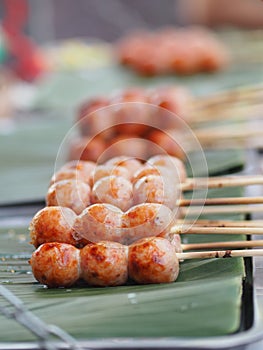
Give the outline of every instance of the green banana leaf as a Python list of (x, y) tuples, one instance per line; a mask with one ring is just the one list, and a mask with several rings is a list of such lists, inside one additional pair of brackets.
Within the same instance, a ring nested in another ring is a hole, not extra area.
[(1, 162), (0, 179), (1, 183), (0, 194), (0, 203), (3, 204), (13, 202), (29, 201), (43, 198), (48, 186), (49, 181), (54, 171), (57, 153), (60, 145), (64, 137), (71, 126), (70, 118), (63, 118), (55, 116), (55, 118), (37, 118), (18, 122), (14, 125), (14, 129), (7, 134), (0, 135), (0, 158)]
[[(0, 204), (14, 203), (27, 201), (40, 200), (44, 198), (51, 177), (54, 171), (60, 145), (73, 124), (72, 115), (68, 110), (67, 114), (62, 115), (53, 111), (52, 116), (44, 114), (41, 118), (37, 117), (17, 122), (9, 134), (4, 134), (0, 135)], [(230, 170), (238, 170), (242, 168), (245, 160), (243, 151), (235, 150), (217, 150), (217, 158), (214, 157), (214, 152), (207, 150), (205, 154), (208, 166), (208, 172), (211, 174), (220, 174)], [(198, 155), (193, 153), (189, 155), (195, 176), (202, 176), (206, 175), (206, 168), (200, 167)], [(64, 158), (59, 157), (60, 162), (67, 160), (67, 149), (64, 150)], [(189, 164), (188, 165), (189, 174), (191, 175)]]
[(262, 82), (263, 72), (262, 65), (257, 64), (243, 65), (233, 64), (227, 70), (213, 74), (198, 74), (191, 76), (180, 76), (172, 75), (152, 77), (142, 77), (137, 75), (128, 69), (117, 65), (112, 65), (94, 70), (89, 70), (82, 72), (58, 72), (48, 75), (38, 82), (36, 95), (31, 108), (38, 109), (59, 109), (76, 108), (80, 102), (90, 97), (114, 92), (126, 87), (136, 86), (152, 88), (156, 86), (172, 84), (179, 84), (190, 89), (195, 96), (200, 96), (214, 93), (222, 90), (231, 89), (241, 85), (248, 85)]
[[(175, 283), (169, 284), (139, 286), (131, 284), (126, 286), (106, 288), (94, 288), (81, 285), (67, 289), (48, 289), (37, 283), (32, 275), (28, 261), (34, 248), (28, 244), (29, 238), (27, 227), (0, 229), (0, 282), (17, 295), (33, 313), (46, 322), (54, 324), (62, 328), (78, 339), (89, 339), (111, 337), (188, 337), (210, 337), (235, 333), (242, 330), (242, 282), (245, 275), (243, 258), (194, 260), (181, 262), (179, 278)], [(34, 336), (13, 320), (0, 316), (0, 342), (25, 341), (35, 340)], [(201, 241), (229, 240), (246, 239), (239, 235), (206, 236), (202, 235), (189, 235), (187, 240), (192, 242)], [(242, 188), (233, 188), (227, 192), (229, 196), (242, 195)], [(209, 196), (216, 196), (224, 194), (219, 190), (211, 190)], [(237, 216), (233, 214), (227, 218), (241, 219), (242, 215)], [(1, 299), (0, 307), (4, 303)]]

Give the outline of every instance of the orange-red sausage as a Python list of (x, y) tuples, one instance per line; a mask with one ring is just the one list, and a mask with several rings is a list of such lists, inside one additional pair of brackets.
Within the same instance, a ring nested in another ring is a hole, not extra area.
[(74, 211), (69, 208), (62, 207), (56, 206), (49, 206), (51, 207), (46, 207), (39, 211), (33, 218), (30, 224), (29, 228), (30, 232), (31, 242), (36, 248), (42, 244), (48, 242), (58, 242), (71, 244), (75, 246), (76, 242), (74, 236), (74, 230), (73, 228), (75, 220), (77, 216)]
[(175, 219), (172, 211), (167, 207), (161, 204), (153, 203), (144, 203), (133, 207), (123, 214), (122, 219), (122, 239), (120, 242), (124, 244), (130, 244), (144, 237), (155, 236), (163, 236), (170, 239), (170, 231)]
[(92, 189), (91, 196), (91, 203), (108, 203), (116, 206), (124, 211), (128, 210), (133, 204), (133, 190), (131, 182), (123, 177), (117, 176), (108, 176), (102, 178), (95, 183)]
[(126, 283), (128, 278), (128, 247), (124, 246), (119, 243), (115, 242), (110, 242), (102, 241), (102, 242), (90, 244), (86, 245), (80, 252), (81, 262), (81, 276), (89, 285), (98, 286), (113, 286), (122, 285)]
[(104, 240), (114, 241), (118, 242), (122, 242), (122, 211), (118, 208), (109, 204), (102, 204), (98, 203), (90, 206), (83, 211), (76, 219), (74, 228), (77, 234), (80, 238), (84, 238), (92, 242), (98, 242)]
[(100, 135), (93, 138), (92, 137), (88, 138), (87, 137), (83, 138), (79, 138), (72, 141), (69, 147), (69, 160), (78, 160), (95, 161), (97, 162), (107, 147), (106, 142)]
[(96, 166), (96, 163), (89, 161), (74, 160), (69, 162), (68, 162), (59, 169), (52, 177), (50, 183), (51, 186), (53, 183), (61, 181), (61, 180), (72, 179), (80, 180), (89, 184), (91, 175)]
[(117, 156), (110, 159), (105, 162), (105, 165), (114, 166), (124, 166), (130, 173), (131, 174), (130, 177), (132, 177), (135, 171), (137, 171), (142, 165), (142, 163), (137, 159), (136, 158), (124, 155), (122, 156)]
[(40, 246), (32, 255), (30, 262), (34, 276), (39, 282), (46, 285), (51, 288), (58, 287), (69, 287), (75, 284), (79, 280), (80, 276), (80, 250), (71, 245), (63, 243), (51, 242), (53, 243), (46, 243)]
[(59, 206), (71, 208), (76, 214), (80, 214), (90, 203), (90, 187), (88, 184), (81, 181), (71, 180), (64, 180), (53, 184), (49, 189), (46, 196), (46, 202), (47, 206)]
[(85, 246), (89, 242), (83, 238), (78, 236), (74, 230), (74, 226), (77, 216), (74, 211), (69, 208), (58, 206), (49, 206), (51, 207), (46, 207), (37, 212), (31, 221), (29, 228), (30, 232), (31, 242), (37, 249), (41, 244), (49, 242), (57, 242), (70, 244), (79, 247)]
[(103, 164), (102, 165), (98, 165), (94, 170), (91, 175), (91, 180), (90, 182), (92, 185), (102, 178), (110, 176), (120, 176), (127, 179), (130, 179), (130, 173), (127, 168), (126, 168), (123, 166), (118, 166), (111, 165), (113, 166)]
[(111, 108), (110, 105), (110, 100), (104, 97), (96, 97), (98, 98), (93, 98), (89, 100), (82, 103), (77, 114), (77, 118), (78, 126), (83, 136), (87, 136), (92, 135), (94, 136), (113, 125), (112, 115), (107, 107)]
[(179, 262), (173, 245), (166, 239), (159, 237), (148, 237), (136, 242), (129, 247), (128, 263), (129, 277), (139, 284), (164, 283), (169, 283), (175, 281), (179, 273)]
[(156, 155), (148, 159), (147, 164), (149, 164), (158, 168), (160, 166), (169, 169), (171, 176), (173, 176), (175, 180), (179, 182), (180, 183), (182, 183), (186, 181), (187, 176), (184, 164), (181, 160), (176, 157), (175, 157), (168, 155)]
[(122, 134), (134, 135), (138, 136), (143, 134), (148, 129), (148, 125), (150, 121), (149, 118), (150, 115), (148, 106), (149, 102), (149, 98), (147, 93), (144, 89), (138, 88), (131, 88), (125, 90), (121, 93), (114, 97), (112, 100), (113, 107), (112, 108), (116, 121), (116, 131)]

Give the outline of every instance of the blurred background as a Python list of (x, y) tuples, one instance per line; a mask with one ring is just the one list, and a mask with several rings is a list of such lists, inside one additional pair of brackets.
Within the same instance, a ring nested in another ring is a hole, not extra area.
[[(0, 128), (1, 198), (2, 202), (21, 201), (43, 197), (52, 174), (59, 147), (69, 131), (79, 118), (79, 109), (92, 98), (114, 96), (121, 102), (125, 101), (125, 89), (136, 88), (150, 90), (165, 86), (178, 86), (186, 90), (192, 101), (185, 103), (194, 122), (189, 124), (196, 129), (211, 126), (220, 130), (214, 130), (222, 140), (215, 145), (203, 135), (213, 134), (211, 130), (199, 131), (200, 141), (208, 153), (220, 143), (230, 148), (261, 148), (260, 135), (250, 132), (252, 139), (246, 140), (245, 133), (248, 128), (245, 122), (258, 120), (261, 116), (261, 86), (263, 74), (263, 45), (262, 41), (263, 11), (263, 1), (235, 0), (230, 2), (225, 0), (80, 0), (0, 0), (1, 21), (0, 26)], [(139, 56), (138, 68), (144, 71), (136, 71), (132, 65), (124, 65), (119, 56), (118, 43), (135, 32), (141, 37), (141, 49), (143, 54), (137, 53), (137, 47), (131, 49), (135, 62)], [(180, 39), (180, 47), (175, 49), (177, 56), (176, 70), (165, 70), (161, 63), (171, 56), (171, 48), (164, 52), (160, 45), (173, 45), (173, 36), (166, 42), (169, 28), (183, 35), (190, 27), (188, 39)], [(207, 53), (202, 66), (197, 69), (187, 68), (197, 62), (202, 50)], [(241, 119), (243, 123), (240, 134), (231, 141), (231, 130), (236, 129), (236, 122)], [(63, 154), (59, 157), (62, 163), (69, 159), (69, 146), (65, 145)], [(158, 43), (151, 46), (149, 37), (163, 31)], [(220, 126), (220, 118), (226, 120), (229, 115), (229, 129), (225, 130)], [(229, 159), (224, 159), (223, 164), (219, 162), (216, 171), (229, 165)], [(199, 53), (193, 51), (201, 42), (205, 45)], [(182, 102), (186, 99), (177, 96), (176, 107)], [(145, 67), (150, 68), (158, 70), (146, 74)], [(147, 62), (154, 56), (156, 60), (154, 64)], [(225, 52), (230, 59), (223, 63)], [(19, 171), (22, 188), (16, 176)], [(228, 152), (229, 158), (239, 160)], [(215, 65), (211, 73), (211, 61)], [(73, 130), (77, 135), (82, 133), (78, 130)]]
[[(250, 1), (246, 0), (234, 0), (230, 2), (226, 0), (154, 0), (110, 0), (106, 1), (100, 0), (77, 0), (73, 2), (69, 0), (48, 0), (44, 1), (38, 0), (28, 0), (29, 12), (27, 28), (29, 33), (39, 43), (49, 42), (54, 40), (77, 37), (88, 38), (98, 38), (103, 40), (112, 41), (118, 39), (124, 34), (131, 30), (140, 28), (155, 29), (162, 26), (173, 25), (202, 24), (212, 26), (234, 26), (255, 28), (259, 28), (263, 25), (262, 6), (262, 2), (255, 0)], [(3, 0), (1, 0), (2, 14), (4, 10)]]

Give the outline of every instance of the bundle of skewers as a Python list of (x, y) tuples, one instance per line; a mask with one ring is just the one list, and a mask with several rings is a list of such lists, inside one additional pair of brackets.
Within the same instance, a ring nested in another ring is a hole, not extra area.
[[(188, 244), (181, 244), (181, 234), (263, 234), (263, 222), (230, 222), (218, 222), (207, 220), (186, 219), (186, 213), (183, 209), (187, 206), (187, 214), (193, 208), (205, 213), (212, 206), (213, 212), (219, 212), (227, 206), (229, 210), (240, 211), (237, 206), (241, 204), (240, 212), (249, 212), (263, 208), (249, 205), (263, 203), (263, 197), (243, 197), (184, 200), (182, 193), (194, 189), (231, 187), (263, 183), (263, 176), (241, 176), (192, 179), (187, 177), (183, 164), (179, 159), (168, 156), (156, 156), (143, 163), (135, 159), (124, 157), (113, 158), (101, 166), (91, 162), (77, 161), (68, 163), (53, 176), (46, 198), (47, 206), (36, 214), (30, 225), (31, 243), (37, 248), (30, 261), (35, 279), (51, 287), (67, 287), (83, 279), (88, 285), (103, 286), (112, 286), (125, 284), (129, 278), (137, 283), (161, 283), (174, 282), (179, 274), (179, 262), (186, 259), (203, 258), (226, 258), (230, 257), (262, 255), (263, 251), (259, 249), (232, 250), (232, 248), (247, 248), (262, 246), (262, 241), (221, 242)], [(201, 250), (193, 252), (185, 252), (189, 250)]]
[(225, 119), (226, 120), (243, 120), (259, 118), (263, 108), (262, 102), (263, 94), (263, 86), (261, 83), (252, 85), (242, 86), (215, 93), (207, 96), (200, 96), (192, 101), (191, 113), (191, 123), (194, 123), (194, 119), (198, 123)]
[[(159, 87), (152, 89), (132, 88), (124, 90), (111, 96), (101, 96), (88, 100), (81, 105), (76, 116), (77, 127), (81, 136), (71, 141), (69, 155), (69, 159), (78, 159), (100, 161), (104, 161), (109, 158), (123, 154), (146, 159), (163, 151), (185, 160), (186, 154), (196, 149), (196, 140), (205, 148), (211, 149), (216, 148), (238, 148), (242, 147), (253, 148), (262, 148), (262, 121), (260, 117), (263, 111), (262, 100), (262, 85), (254, 86), (239, 88), (204, 97), (194, 98), (188, 90), (180, 86), (173, 86)], [(222, 120), (227, 120), (227, 124), (222, 124)]]
[[(233, 89), (217, 93), (210, 96), (206, 96), (196, 99), (192, 102), (190, 115), (195, 116), (190, 118), (190, 123), (193, 128), (198, 139), (205, 147), (218, 148), (216, 147), (224, 148), (227, 141), (228, 147), (239, 148), (245, 147), (248, 148), (262, 148), (262, 120), (263, 106), (262, 102), (263, 94), (263, 88), (262, 84), (254, 84), (256, 85), (243, 86)], [(213, 125), (206, 126), (208, 122)]]

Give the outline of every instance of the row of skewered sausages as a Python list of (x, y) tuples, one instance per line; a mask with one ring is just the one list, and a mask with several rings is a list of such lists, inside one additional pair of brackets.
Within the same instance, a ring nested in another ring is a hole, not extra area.
[(113, 157), (125, 154), (126, 155), (142, 159), (146, 159), (155, 154), (159, 154), (165, 151), (184, 160), (185, 154), (178, 141), (176, 135), (172, 129), (176, 129), (179, 133), (187, 128), (184, 122), (187, 118), (192, 97), (188, 90), (179, 86), (167, 86), (165, 87), (158, 87), (149, 90), (136, 88), (130, 88), (112, 96), (105, 96), (94, 98), (82, 103), (77, 113), (76, 120), (76, 124), (81, 136), (72, 140), (70, 144), (69, 159), (77, 159), (99, 161), (104, 161)]
[(156, 75), (174, 73), (186, 75), (202, 72), (213, 72), (223, 69), (229, 62), (229, 52), (223, 43), (210, 30), (200, 27), (196, 27), (178, 28), (170, 27), (153, 31), (142, 31), (131, 34), (124, 38), (117, 44), (116, 51), (117, 58), (120, 63), (129, 67), (141, 75)]
[(86, 245), (83, 249), (79, 249), (69, 244), (53, 242), (41, 245), (32, 255), (30, 262), (34, 276), (39, 282), (51, 287), (68, 287), (73, 285), (82, 280), (90, 285), (103, 287), (108, 286), (114, 286), (126, 284), (129, 278), (139, 284), (158, 283), (166, 283), (175, 281), (179, 272), (179, 262), (174, 247), (169, 241), (164, 238), (158, 237), (144, 238), (129, 246), (121, 245), (120, 243), (109, 241), (103, 241)]
[[(80, 247), (90, 242), (97, 242), (103, 240), (110, 240), (125, 244), (130, 244), (139, 239), (151, 235), (155, 236), (159, 235), (169, 238), (171, 226), (180, 213), (179, 209), (176, 205), (176, 201), (181, 195), (179, 184), (185, 181), (186, 175), (183, 163), (176, 158), (168, 156), (155, 156), (143, 164), (138, 160), (125, 157), (120, 157), (112, 159), (105, 164), (96, 166), (95, 163), (82, 161), (68, 163), (52, 176), (51, 184), (46, 197), (47, 206), (36, 214), (30, 225), (31, 243), (36, 247), (46, 242), (54, 241), (68, 243)], [(138, 191), (134, 191), (132, 198), (132, 177), (134, 181), (134, 187), (138, 186)], [(110, 175), (118, 170), (118, 175)], [(138, 203), (134, 204), (134, 197)], [(172, 234), (172, 240), (176, 237)]]
[(143, 165), (139, 160), (119, 157), (111, 159), (105, 163), (97, 166), (93, 162), (77, 161), (69, 162), (61, 169), (54, 174), (46, 198), (46, 202), (48, 206), (58, 206), (69, 207), (79, 214), (87, 207), (91, 204), (98, 203), (107, 203), (116, 206), (124, 212), (135, 205), (147, 202), (163, 204), (174, 211), (177, 200), (181, 197), (180, 184), (184, 182), (186, 178), (186, 174), (184, 165), (178, 158), (167, 156), (154, 156)]
[[(125, 284), (128, 278), (138, 283), (158, 283), (175, 281), (178, 274), (178, 260), (175, 252), (181, 252), (181, 242), (179, 234), (170, 233), (177, 216), (173, 209), (164, 204), (169, 189), (164, 190), (161, 181), (158, 188), (155, 183), (150, 182), (149, 201), (135, 205), (131, 203), (127, 206), (125, 186), (111, 187), (108, 181), (101, 191), (102, 201), (97, 197), (98, 203), (82, 202), (83, 193), (90, 194), (90, 187), (97, 188), (97, 184), (109, 178), (122, 178), (123, 173), (130, 182), (132, 178), (140, 180), (139, 172), (146, 181), (154, 176), (162, 179), (166, 169), (173, 173), (173, 182), (184, 180), (186, 176), (183, 164), (176, 158), (165, 156), (157, 156), (150, 159), (144, 164), (135, 159), (120, 157), (112, 159), (105, 164), (96, 166), (95, 163), (82, 161), (68, 163), (53, 176), (47, 196), (47, 206), (38, 212), (31, 221), (30, 228), (31, 243), (37, 248), (30, 261), (35, 278), (40, 282), (52, 287), (66, 287), (83, 280), (91, 285), (106, 286)], [(120, 177), (108, 174), (118, 170)], [(152, 170), (160, 171), (159, 175), (153, 175)], [(126, 211), (120, 209), (125, 201)], [(112, 205), (112, 197), (119, 200)], [(83, 207), (75, 205), (77, 201), (81, 202)], [(69, 188), (69, 183), (75, 186)], [(159, 192), (158, 196), (153, 193)]]

